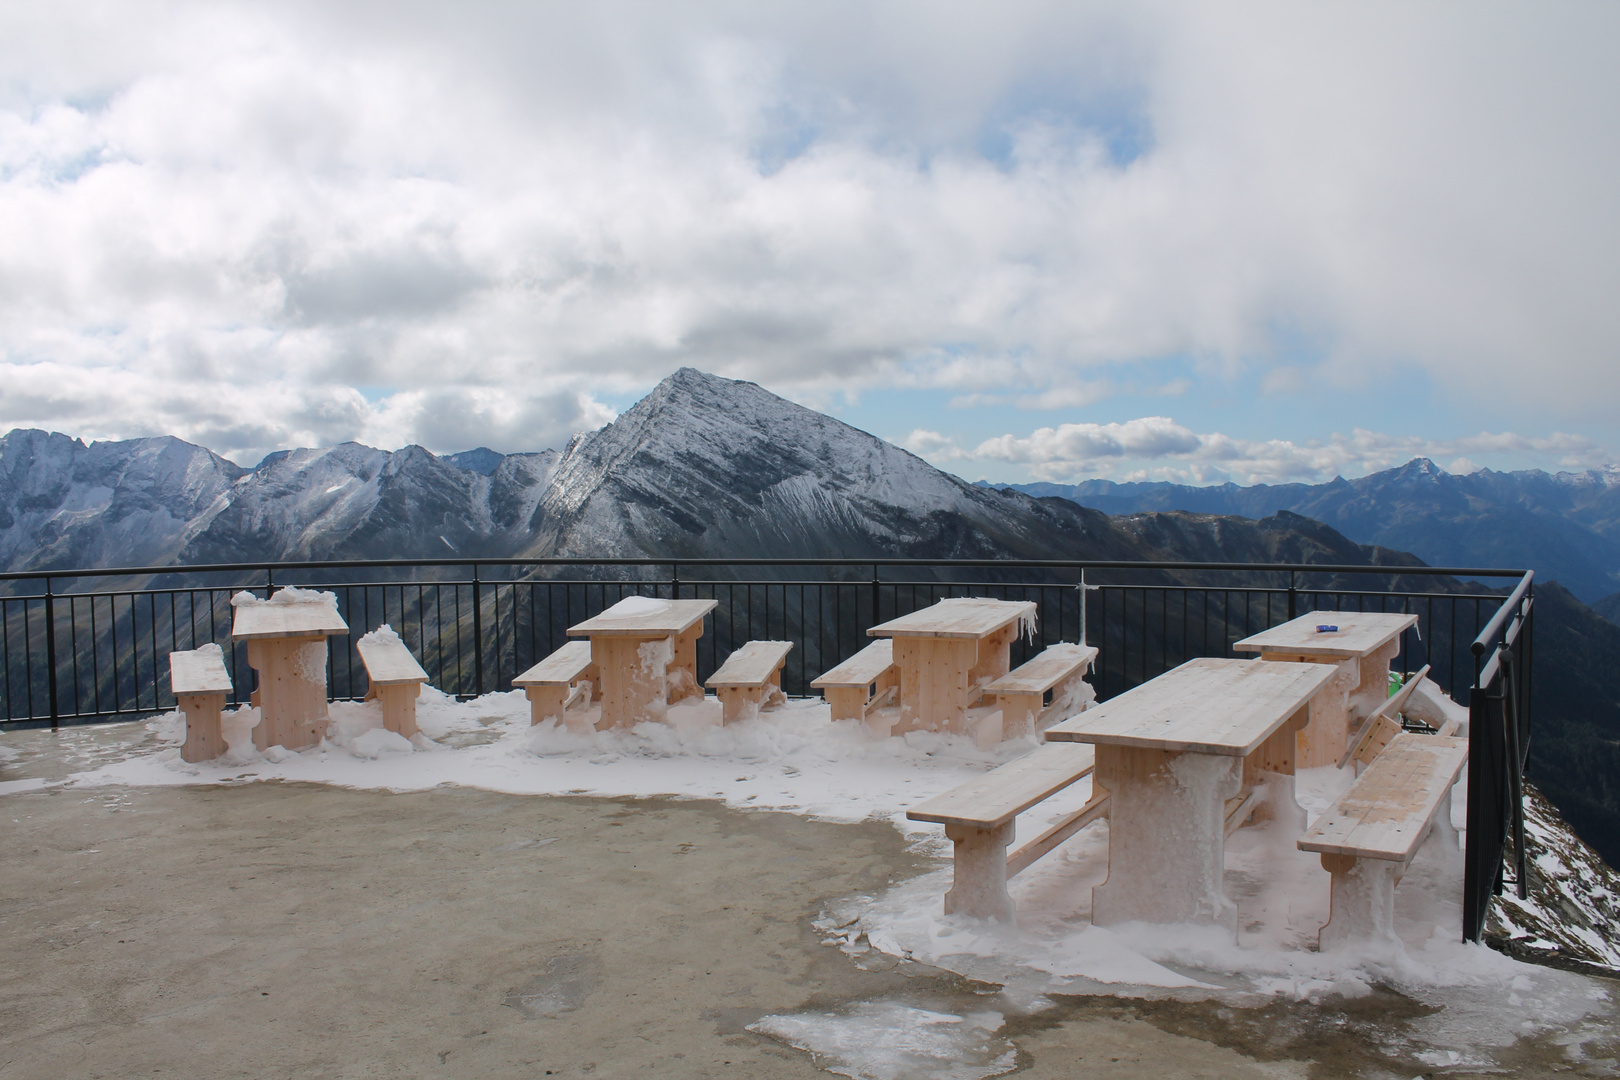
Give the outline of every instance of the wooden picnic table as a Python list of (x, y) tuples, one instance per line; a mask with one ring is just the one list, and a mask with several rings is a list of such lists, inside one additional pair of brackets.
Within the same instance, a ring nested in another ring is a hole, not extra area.
[(1032, 601), (1007, 601), (985, 598), (952, 598), (868, 629), (868, 636), (893, 638), (893, 657), (900, 674), (900, 718), (893, 734), (915, 729), (962, 731), (968, 709), (981, 697), (986, 686), (1010, 671), (1010, 646), (1024, 624), (1032, 627), (1037, 605)]
[[(659, 600), (632, 596), (592, 618), (567, 629), (569, 636), (590, 638), (592, 661), (601, 673), (602, 727), (628, 726), (646, 720), (662, 720), (668, 705), (690, 696), (702, 696), (703, 691), (696, 679), (696, 642), (703, 632), (703, 618), (718, 605), (716, 600)], [(638, 605), (627, 601), (647, 601)]]
[(232, 638), (247, 641), (249, 666), (258, 672), (258, 685), (250, 699), (260, 710), (261, 720), (253, 730), (254, 743), (261, 751), (277, 744), (293, 750), (316, 744), (326, 733), (329, 717), (327, 697), (327, 637), (350, 632), (337, 610), (335, 597), (326, 592), (325, 599), (289, 602), (238, 596), (234, 603)]
[(1160, 923), (1213, 922), (1235, 929), (1236, 908), (1223, 889), (1225, 835), (1251, 813), (1282, 818), (1302, 832), (1306, 818), (1293, 797), (1294, 733), (1307, 722), (1311, 703), (1334, 676), (1336, 669), (1317, 664), (1207, 658), (1194, 660), (1046, 730), (1047, 740), (1088, 742), (1096, 747), (1093, 797), (1104, 791), (1111, 794), (1108, 879), (1093, 890), (1092, 920), (1100, 926), (1135, 920)]
[[(1263, 659), (1286, 662), (1306, 662), (1333, 665), (1341, 672), (1313, 710), (1311, 722), (1299, 737), (1300, 767), (1337, 765), (1346, 751), (1350, 733), (1388, 698), (1389, 663), (1400, 650), (1400, 635), (1419, 621), (1415, 614), (1316, 611), (1236, 642), (1232, 647), (1237, 651), (1258, 652)], [(1336, 630), (1319, 632), (1318, 626), (1334, 626)]]

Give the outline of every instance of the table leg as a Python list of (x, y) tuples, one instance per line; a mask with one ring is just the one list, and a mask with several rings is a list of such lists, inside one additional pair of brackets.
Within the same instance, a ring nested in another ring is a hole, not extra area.
[(1109, 816), (1109, 868), (1107, 881), (1093, 889), (1092, 921), (1099, 926), (1137, 920), (1154, 923), (1206, 923), (1236, 929), (1236, 907), (1223, 890), (1225, 802), (1241, 790), (1242, 762), (1237, 757), (1103, 745), (1096, 747), (1096, 783), (1112, 794)]
[(977, 641), (970, 639), (899, 637), (894, 640), (894, 659), (901, 672), (901, 716), (894, 733), (899, 734), (912, 730), (960, 730), (967, 709), (968, 675), (977, 658)]
[(667, 637), (643, 638), (614, 635), (591, 637), (592, 657), (602, 676), (601, 698), (602, 702), (601, 727), (627, 727), (647, 720), (664, 721), (667, 710), (667, 671), (674, 654), (673, 639)]
[(325, 636), (249, 639), (248, 662), (258, 673), (260, 722), (253, 730), (254, 743), (261, 751), (275, 744), (294, 750), (317, 744), (326, 732), (329, 719), (326, 678), (327, 645)]
[(701, 621), (674, 639), (673, 657), (668, 667), (667, 702), (672, 704), (690, 697), (702, 698), (705, 692), (696, 679), (696, 643), (703, 633), (703, 626)]
[(1010, 645), (1016, 638), (1019, 626), (1015, 623), (979, 640), (973, 665), (968, 674), (968, 686), (981, 685), (998, 679), (1010, 671)]
[(1285, 830), (1293, 830), (1294, 835), (1302, 834), (1307, 826), (1307, 815), (1297, 801), (1294, 780), (1302, 736), (1308, 725), (1315, 702), (1297, 712), (1253, 752), (1243, 759), (1242, 786), (1246, 789), (1261, 789), (1265, 793), (1252, 812), (1252, 819), (1257, 822), (1276, 820), (1282, 822)]
[(1382, 706), (1390, 695), (1388, 681), (1391, 662), (1401, 649), (1400, 639), (1396, 638), (1377, 651), (1362, 658), (1359, 667), (1359, 677), (1349, 697), (1351, 715), (1358, 721), (1363, 719)]
[(1338, 672), (1314, 698), (1310, 707), (1310, 721), (1298, 736), (1298, 766), (1304, 768), (1337, 765), (1347, 746), (1353, 725), (1350, 691), (1356, 684), (1358, 668), (1356, 660), (1284, 653), (1262, 653), (1264, 659), (1272, 661), (1318, 663), (1338, 665)]

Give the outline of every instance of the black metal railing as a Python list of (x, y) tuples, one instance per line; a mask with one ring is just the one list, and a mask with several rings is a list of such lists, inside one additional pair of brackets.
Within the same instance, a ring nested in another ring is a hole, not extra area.
[(1479, 941), (1484, 933), (1491, 897), (1502, 894), (1507, 844), (1512, 843), (1517, 896), (1524, 900), (1527, 887), (1523, 802), (1523, 779), (1531, 742), (1531, 690), (1534, 598), (1532, 594), (1533, 575), (1527, 572), (1470, 646), (1477, 670), (1469, 695), (1470, 726), (1464, 896), (1464, 940)]
[[(240, 704), (254, 683), (244, 648), (230, 639), (231, 595), (242, 589), (262, 596), (289, 584), (332, 591), (352, 633), (329, 649), (328, 685), (334, 699), (362, 698), (368, 687), (353, 641), (384, 622), (400, 633), (440, 690), (463, 697), (510, 689), (511, 679), (567, 641), (567, 629), (630, 595), (715, 599), (697, 654), (701, 681), (740, 643), (761, 638), (793, 641), (783, 687), (791, 695), (808, 694), (810, 680), (867, 644), (866, 628), (955, 595), (1036, 601), (1039, 632), (1014, 646), (1015, 665), (1053, 642), (1086, 640), (1101, 650), (1092, 679), (1100, 698), (1109, 698), (1197, 656), (1230, 656), (1232, 642), (1316, 609), (1417, 613), (1418, 627), (1405, 633), (1392, 667), (1408, 672), (1428, 663), (1432, 676), (1454, 699), (1468, 698), (1472, 710), (1465, 937), (1478, 940), (1490, 895), (1501, 888), (1504, 840), (1522, 825), (1522, 772), (1529, 745), (1532, 624), (1531, 574), (1478, 568), (1142, 562), (902, 560), (545, 560), (315, 562), (0, 574), (0, 727), (91, 722), (167, 711), (175, 706), (167, 685), (168, 654), (214, 641), (224, 648)], [(1517, 585), (1509, 597), (1458, 578), (1511, 579)]]

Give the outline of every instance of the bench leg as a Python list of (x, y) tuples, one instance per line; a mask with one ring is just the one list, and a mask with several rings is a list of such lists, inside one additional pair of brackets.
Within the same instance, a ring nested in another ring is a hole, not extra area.
[(765, 692), (765, 687), (718, 687), (716, 693), (721, 702), (723, 711), (723, 723), (752, 719), (757, 718)]
[(1001, 708), (1001, 739), (1016, 738), (1034, 734), (1039, 716), (1043, 709), (1043, 693), (1003, 693), (996, 695), (996, 704)]
[(373, 691), (382, 703), (385, 728), (412, 740), (419, 732), (416, 717), (416, 701), (420, 694), (421, 685), (413, 682), (373, 687)]
[(852, 720), (861, 721), (866, 719), (866, 710), (867, 696), (865, 687), (826, 687), (823, 691), (824, 697), (829, 705), (832, 720)]
[(1321, 857), (1322, 865), (1332, 876), (1330, 917), (1319, 933), (1319, 950), (1325, 952), (1348, 943), (1384, 942), (1398, 943), (1399, 939), (1394, 930), (1394, 889), (1403, 868), (1392, 861), (1323, 853)]
[(971, 722), (971, 732), (974, 738), (976, 747), (981, 750), (987, 750), (997, 745), (1006, 737), (1005, 733), (1006, 729), (1004, 715), (999, 709), (988, 713)]
[(186, 718), (186, 739), (181, 751), (182, 760), (192, 763), (211, 760), (225, 753), (226, 746), (222, 731), (221, 715), (227, 695), (220, 692), (207, 694), (187, 694), (177, 698), (179, 706)]
[(696, 658), (696, 644), (703, 631), (703, 625), (700, 621), (683, 634), (672, 639), (672, 654), (667, 675), (667, 704), (674, 704), (689, 697), (703, 698), (704, 694), (703, 688), (696, 678), (697, 663)]
[(531, 726), (539, 724), (549, 718), (562, 722), (564, 715), (564, 705), (568, 692), (568, 687), (555, 685), (530, 685), (525, 687), (525, 694), (530, 704), (531, 718)]
[(954, 846), (952, 887), (944, 896), (944, 913), (1011, 922), (1014, 917), (1014, 905), (1007, 891), (1007, 848), (1015, 837), (1015, 823), (1010, 822), (993, 829), (982, 829), (959, 825), (946, 825), (945, 829)]

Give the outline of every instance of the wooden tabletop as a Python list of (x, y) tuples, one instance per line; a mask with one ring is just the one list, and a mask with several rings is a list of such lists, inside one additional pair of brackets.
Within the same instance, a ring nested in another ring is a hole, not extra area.
[(652, 638), (683, 633), (717, 606), (717, 601), (710, 599), (694, 600), (657, 600), (657, 604), (664, 605), (655, 609), (648, 605), (634, 605), (630, 614), (614, 614), (613, 607), (592, 618), (568, 628), (567, 633), (572, 636), (622, 636)]
[(987, 637), (1016, 620), (1035, 617), (1036, 605), (1034, 601), (1006, 601), (987, 598), (954, 598), (941, 601), (932, 606), (870, 628), (868, 636), (959, 638), (976, 639)]
[(307, 602), (291, 603), (262, 602), (235, 606), (231, 637), (238, 639), (257, 639), (322, 636), (348, 633), (349, 629), (338, 613), (334, 603)]
[(1131, 690), (1049, 728), (1044, 735), (1050, 741), (1073, 741), (1236, 756), (1248, 756), (1338, 674), (1336, 665), (1240, 659), (1196, 658)]
[[(1234, 650), (1250, 652), (1275, 652), (1345, 658), (1366, 656), (1381, 648), (1418, 621), (1417, 615), (1356, 612), (1316, 611), (1234, 643)], [(1321, 625), (1337, 626), (1337, 631), (1318, 632), (1316, 628)]]

